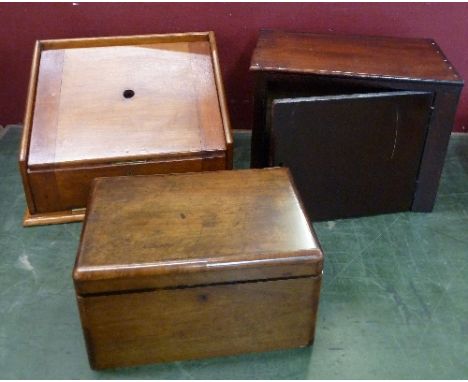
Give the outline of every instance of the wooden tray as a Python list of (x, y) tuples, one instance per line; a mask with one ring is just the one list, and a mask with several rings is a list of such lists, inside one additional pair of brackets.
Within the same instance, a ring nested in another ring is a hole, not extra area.
[(214, 32), (38, 41), (35, 48), (19, 162), (28, 206), (24, 221), (24, 226), (60, 223), (82, 220), (91, 182), (94, 178), (103, 176), (136, 175), (228, 169), (232, 168), (232, 138), (219, 66)]

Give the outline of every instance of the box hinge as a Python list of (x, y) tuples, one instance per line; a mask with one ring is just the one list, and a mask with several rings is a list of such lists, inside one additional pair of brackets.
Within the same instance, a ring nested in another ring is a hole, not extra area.
[(132, 165), (145, 164), (150, 162), (147, 160), (136, 160), (134, 161), (128, 161), (116, 162), (112, 165)]

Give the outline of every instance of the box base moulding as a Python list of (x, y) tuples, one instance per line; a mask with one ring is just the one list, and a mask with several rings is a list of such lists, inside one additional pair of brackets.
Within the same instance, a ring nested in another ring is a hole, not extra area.
[(26, 208), (23, 220), (23, 226), (27, 227), (45, 225), (59, 224), (76, 222), (80, 222), (84, 220), (86, 209), (84, 208), (56, 212), (44, 213), (31, 214), (28, 208)]

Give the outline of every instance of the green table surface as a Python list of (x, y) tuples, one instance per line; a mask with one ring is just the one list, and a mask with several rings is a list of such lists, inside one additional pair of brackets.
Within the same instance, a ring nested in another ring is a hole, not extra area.
[[(9, 127), (0, 141), (0, 379), (55, 378), (208, 379), (307, 379), (416, 378), (437, 379), (468, 378), (468, 135), (452, 135), (435, 208), (432, 213), (402, 213), (355, 219), (331, 221), (314, 224), (325, 253), (325, 266), (315, 343), (308, 348), (112, 370), (97, 372), (89, 368), (76, 304), (71, 276), (82, 224), (78, 223), (30, 228), (22, 228), (21, 221), (26, 206), (17, 164), (17, 157), (21, 131), (20, 127)], [(246, 168), (249, 162), (250, 134), (246, 132), (235, 132), (235, 168)]]

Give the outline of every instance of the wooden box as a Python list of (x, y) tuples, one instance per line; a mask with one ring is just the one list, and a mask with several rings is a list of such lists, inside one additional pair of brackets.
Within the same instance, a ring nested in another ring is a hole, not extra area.
[(19, 163), (28, 207), (24, 221), (25, 225), (48, 224), (82, 220), (91, 182), (95, 177), (185, 172), (230, 169), (232, 165), (232, 140), (218, 61), (214, 32), (38, 41), (35, 49)]
[(252, 142), (252, 167), (286, 166), (290, 168), (307, 211), (313, 221), (403, 211), (432, 211), (459, 96), (463, 82), (434, 41), (426, 39), (327, 35), (262, 31), (253, 55), (250, 69), (256, 75), (255, 120)]
[(317, 240), (305, 215), (286, 169), (268, 169), (206, 172), (202, 173), (104, 178), (96, 178), (91, 194), (73, 275), (80, 314), (91, 366), (95, 369), (199, 358), (304, 346), (313, 340), (322, 269), (322, 254)]

